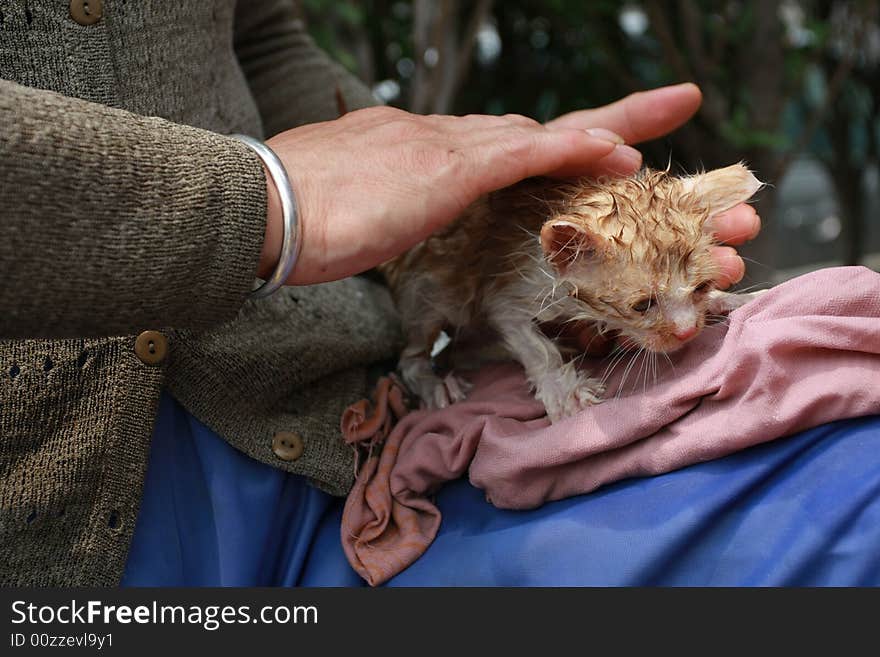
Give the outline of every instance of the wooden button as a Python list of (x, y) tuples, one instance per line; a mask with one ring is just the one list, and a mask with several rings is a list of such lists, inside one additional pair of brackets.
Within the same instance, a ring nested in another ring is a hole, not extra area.
[(272, 446), (273, 451), (278, 458), (285, 461), (292, 461), (296, 460), (302, 456), (304, 449), (304, 443), (302, 438), (299, 434), (292, 432), (285, 432), (283, 431), (278, 433), (273, 437)]
[(101, 20), (103, 13), (103, 4), (102, 0), (71, 0), (69, 10), (72, 18), (81, 25), (91, 25), (96, 23)]
[(142, 332), (136, 339), (135, 344), (135, 352), (138, 358), (144, 363), (150, 365), (155, 365), (161, 363), (167, 355), (168, 351), (168, 344), (167, 339), (161, 332), (150, 330)]

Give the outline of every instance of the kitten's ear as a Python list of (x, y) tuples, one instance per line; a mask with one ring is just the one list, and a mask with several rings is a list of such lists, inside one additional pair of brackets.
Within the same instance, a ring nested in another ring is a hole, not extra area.
[(593, 261), (598, 257), (602, 238), (592, 233), (580, 223), (562, 219), (554, 219), (546, 222), (541, 228), (540, 239), (545, 257), (555, 266), (560, 273), (564, 273), (573, 263)]
[(694, 194), (698, 203), (707, 209), (710, 217), (728, 210), (752, 197), (763, 185), (742, 163), (696, 175), (682, 180), (685, 192)]

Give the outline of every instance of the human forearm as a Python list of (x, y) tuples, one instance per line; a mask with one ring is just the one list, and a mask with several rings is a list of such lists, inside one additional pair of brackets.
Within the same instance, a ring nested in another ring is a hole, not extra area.
[(246, 146), (229, 138), (155, 118), (148, 118), (0, 80), (0, 255), (0, 338), (89, 336), (133, 333), (148, 327), (206, 328), (234, 317), (253, 281), (266, 228), (266, 180), (259, 159)]

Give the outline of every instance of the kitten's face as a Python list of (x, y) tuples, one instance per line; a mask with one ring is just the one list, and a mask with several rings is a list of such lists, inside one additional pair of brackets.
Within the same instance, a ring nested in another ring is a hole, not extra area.
[(540, 235), (546, 258), (554, 265), (558, 276), (580, 303), (579, 319), (598, 322), (602, 329), (619, 332), (621, 346), (660, 352), (673, 352), (700, 333), (705, 325), (709, 295), (719, 270), (710, 252), (715, 240), (704, 228), (708, 218), (748, 199), (761, 184), (743, 166), (737, 165), (691, 178), (676, 178), (646, 169), (635, 178), (614, 180), (599, 184), (585, 185), (570, 200), (563, 215), (546, 222)]
[(656, 352), (675, 351), (698, 334), (705, 325), (709, 291), (713, 290), (717, 268), (710, 252), (711, 240), (702, 235), (694, 239), (678, 238), (680, 245), (653, 253), (644, 253), (631, 257), (636, 247), (628, 243), (614, 244), (605, 258), (601, 274), (597, 275), (596, 268), (573, 269), (567, 279), (572, 288), (571, 294), (580, 301), (584, 319), (598, 321), (606, 330), (619, 332), (619, 342), (623, 347), (642, 348)]

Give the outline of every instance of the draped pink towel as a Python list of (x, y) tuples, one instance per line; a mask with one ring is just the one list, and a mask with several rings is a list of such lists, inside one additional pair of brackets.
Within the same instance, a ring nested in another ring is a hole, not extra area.
[[(606, 401), (552, 426), (530, 393), (520, 368), (511, 363), (486, 366), (469, 377), (474, 386), (467, 400), (442, 410), (404, 412), (398, 400), (389, 411), (389, 379), (372, 410), (366, 402), (350, 409), (342, 420), (345, 436), (385, 442), (365, 460), (344, 508), (341, 537), (349, 562), (370, 585), (379, 585), (411, 564), (427, 549), (437, 532), (442, 517), (430, 497), (443, 484), (468, 472), (471, 483), (484, 490), (494, 506), (516, 509), (533, 508), (545, 502), (589, 492), (623, 478), (661, 474), (834, 420), (880, 412), (880, 274), (861, 267), (842, 267), (817, 271), (779, 285), (730, 315), (729, 322), (709, 327), (680, 351), (657, 361), (656, 380), (636, 363), (621, 386), (623, 366), (612, 371)], [(371, 433), (358, 430), (371, 424), (385, 429)], [(392, 427), (387, 419), (392, 411), (399, 421)]]

